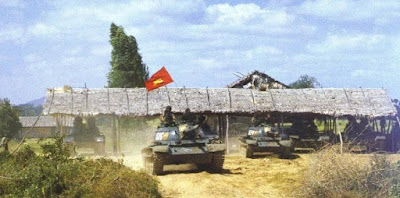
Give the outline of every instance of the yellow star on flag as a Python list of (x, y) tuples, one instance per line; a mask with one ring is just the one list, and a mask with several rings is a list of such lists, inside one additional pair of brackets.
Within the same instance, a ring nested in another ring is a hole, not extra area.
[(155, 85), (160, 84), (164, 82), (163, 79), (159, 78), (153, 81), (154, 86)]

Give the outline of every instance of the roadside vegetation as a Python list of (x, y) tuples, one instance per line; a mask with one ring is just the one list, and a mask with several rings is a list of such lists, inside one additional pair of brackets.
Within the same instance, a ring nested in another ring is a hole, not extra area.
[(0, 197), (161, 197), (158, 188), (159, 181), (155, 178), (142, 171), (135, 171), (123, 165), (122, 162), (117, 162), (107, 159), (87, 159), (79, 158), (71, 159), (68, 152), (62, 144), (62, 139), (60, 138), (41, 145), (40, 146), (42, 150), (40, 155), (36, 154), (28, 145), (23, 146), (21, 149), (13, 154), (6, 152), (0, 152)]
[(400, 197), (400, 162), (392, 162), (387, 155), (367, 154), (368, 155), (354, 154), (347, 152), (341, 155), (339, 146), (333, 145), (315, 153), (310, 156), (309, 170), (305, 175), (305, 180), (299, 194), (303, 197), (314, 197), (335, 198), (339, 197), (343, 198), (348, 197)]

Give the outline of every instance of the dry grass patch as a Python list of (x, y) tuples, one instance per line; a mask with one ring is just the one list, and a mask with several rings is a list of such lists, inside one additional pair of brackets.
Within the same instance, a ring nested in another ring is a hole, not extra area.
[(354, 154), (349, 152), (346, 148), (344, 153), (340, 155), (340, 147), (336, 145), (325, 148), (313, 154), (310, 158), (309, 170), (305, 175), (305, 180), (303, 185), (300, 189), (300, 196), (311, 197), (343, 197), (396, 197), (400, 195), (399, 181), (400, 173), (399, 163), (394, 163), (389, 161), (386, 155), (368, 154)]

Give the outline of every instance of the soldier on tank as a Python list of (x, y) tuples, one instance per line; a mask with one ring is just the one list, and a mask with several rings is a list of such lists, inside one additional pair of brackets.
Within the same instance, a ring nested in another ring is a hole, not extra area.
[(254, 126), (259, 126), (265, 124), (273, 124), (271, 123), (272, 121), (269, 114), (268, 114), (265, 116), (264, 116), (259, 113), (254, 113), (254, 116), (252, 118), (252, 122)]
[(196, 120), (196, 115), (191, 112), (189, 108), (187, 108), (186, 110), (185, 108), (185, 113), (183, 114), (182, 119), (183, 123), (190, 124), (194, 124)]
[(73, 128), (71, 130), (71, 134), (77, 134), (82, 133), (86, 131), (86, 128), (83, 123), (83, 119), (79, 116), (78, 116), (74, 118)]
[(87, 129), (89, 133), (99, 135), (100, 133), (100, 132), (97, 126), (96, 125), (96, 121), (94, 117), (91, 117), (87, 119)]
[(176, 125), (174, 121), (175, 119), (174, 115), (172, 114), (172, 110), (171, 106), (167, 106), (161, 118), (162, 122), (163, 125), (167, 127), (170, 126), (174, 126)]

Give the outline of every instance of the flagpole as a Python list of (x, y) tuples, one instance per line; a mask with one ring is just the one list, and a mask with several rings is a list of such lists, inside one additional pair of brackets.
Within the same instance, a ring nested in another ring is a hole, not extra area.
[(185, 98), (186, 106), (186, 108), (189, 108), (188, 101), (186, 94), (186, 90), (185, 86), (183, 86), (183, 90)]
[(167, 93), (169, 106), (171, 106), (170, 96), (168, 90), (167, 86), (165, 84), (166, 91)]

